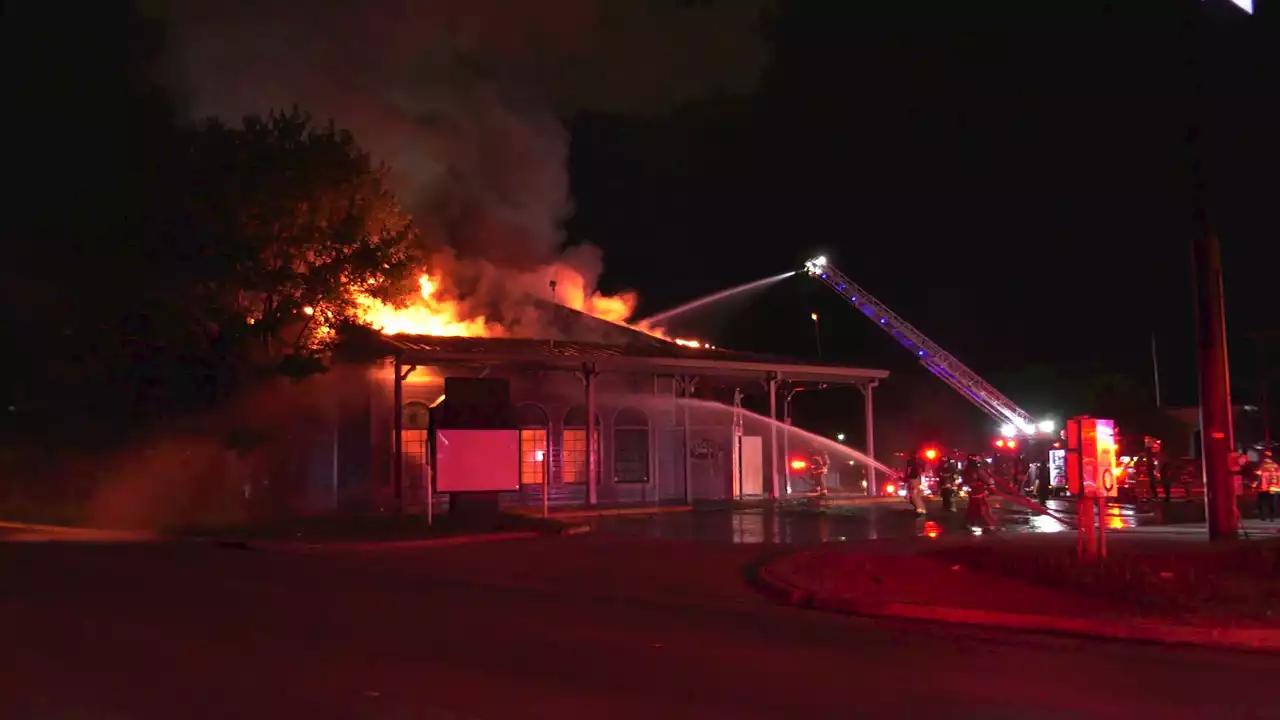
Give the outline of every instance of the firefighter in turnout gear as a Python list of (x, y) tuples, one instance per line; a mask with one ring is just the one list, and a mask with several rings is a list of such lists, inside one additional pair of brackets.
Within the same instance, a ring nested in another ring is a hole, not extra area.
[(957, 464), (952, 458), (944, 457), (941, 461), (937, 470), (939, 491), (943, 509), (946, 513), (954, 511), (954, 500), (958, 471)]
[(1258, 490), (1257, 501), (1259, 518), (1269, 523), (1276, 519), (1277, 511), (1277, 504), (1280, 500), (1280, 465), (1274, 460), (1270, 451), (1265, 451), (1258, 467)]
[(969, 497), (966, 515), (966, 522), (972, 526), (990, 529), (994, 529), (996, 525), (988, 503), (988, 494), (994, 483), (983, 459), (976, 455), (970, 455), (962, 472), (963, 481), (968, 489)]
[(829, 454), (824, 450), (817, 453), (811, 458), (809, 466), (810, 470), (810, 480), (815, 492), (821, 496), (827, 495), (827, 488), (826, 477), (829, 470), (830, 463)]
[(926, 513), (923, 497), (923, 473), (918, 459), (912, 454), (907, 460), (904, 476), (907, 492), (907, 499), (919, 516)]

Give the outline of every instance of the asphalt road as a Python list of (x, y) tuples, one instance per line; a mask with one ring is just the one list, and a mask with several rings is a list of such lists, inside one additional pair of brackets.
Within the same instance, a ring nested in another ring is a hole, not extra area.
[(67, 719), (213, 718), (556, 719), (969, 717), (984, 718), (1280, 717), (1274, 689), (1280, 657), (1111, 643), (849, 618), (774, 606), (745, 585), (741, 568), (778, 547), (703, 543), (601, 534), (439, 549), (298, 554), (180, 545), (0, 544), (0, 717)]

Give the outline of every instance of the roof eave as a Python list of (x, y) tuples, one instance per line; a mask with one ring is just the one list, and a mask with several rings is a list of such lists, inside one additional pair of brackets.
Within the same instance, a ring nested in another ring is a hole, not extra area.
[(566, 356), (533, 356), (511, 353), (449, 353), (403, 348), (398, 354), (402, 363), (426, 365), (442, 363), (460, 363), (506, 364), (563, 369), (576, 369), (589, 362), (602, 370), (647, 370), (653, 372), (701, 372), (712, 375), (758, 377), (763, 374), (775, 373), (784, 380), (841, 383), (854, 383), (886, 379), (890, 373), (884, 370), (780, 363), (749, 362), (710, 358), (669, 358), (626, 355)]

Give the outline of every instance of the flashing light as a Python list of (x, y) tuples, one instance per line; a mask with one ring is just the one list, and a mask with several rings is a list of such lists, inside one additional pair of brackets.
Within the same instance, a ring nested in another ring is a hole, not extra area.
[(1013, 437), (1017, 432), (1017, 427), (1010, 423), (1006, 423), (1001, 427), (1000, 432), (1002, 436), (1007, 437)]
[(817, 322), (819, 318), (818, 314), (816, 312), (812, 312), (814, 313), (811, 313), (811, 319), (815, 322)]
[(1004, 448), (1006, 444), (1006, 441), (1002, 439), (999, 439), (995, 441), (995, 446), (999, 448)]
[(797, 459), (791, 461), (790, 465), (793, 470), (803, 470), (807, 467), (807, 463), (805, 460)]
[(837, 433), (836, 437), (837, 441), (842, 442), (844, 442), (847, 436), (843, 433)]
[(885, 492), (890, 495), (895, 494), (896, 488), (894, 484), (890, 483), (885, 485)]
[(938, 452), (934, 449), (930, 448), (930, 449), (925, 450), (924, 454), (927, 460), (932, 460), (937, 459)]
[(1012, 439), (1008, 441), (1007, 446), (1010, 449), (1015, 449), (1017, 446), (1017, 441)]
[(824, 256), (818, 256), (805, 262), (804, 266), (807, 272), (811, 274), (819, 274), (823, 272), (827, 263), (827, 258)]
[(1055, 422), (1051, 420), (1043, 420), (1037, 426), (1038, 430), (1043, 433), (1051, 433), (1055, 430), (1056, 426)]

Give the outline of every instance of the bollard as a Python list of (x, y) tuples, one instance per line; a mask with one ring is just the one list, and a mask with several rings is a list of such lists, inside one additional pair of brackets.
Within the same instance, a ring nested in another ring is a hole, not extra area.
[(1079, 557), (1097, 558), (1099, 553), (1097, 530), (1099, 519), (1095, 517), (1095, 508), (1099, 502), (1096, 487), (1091, 483), (1086, 483), (1083, 492), (1079, 495), (1078, 510), (1078, 533), (1077, 552)]

